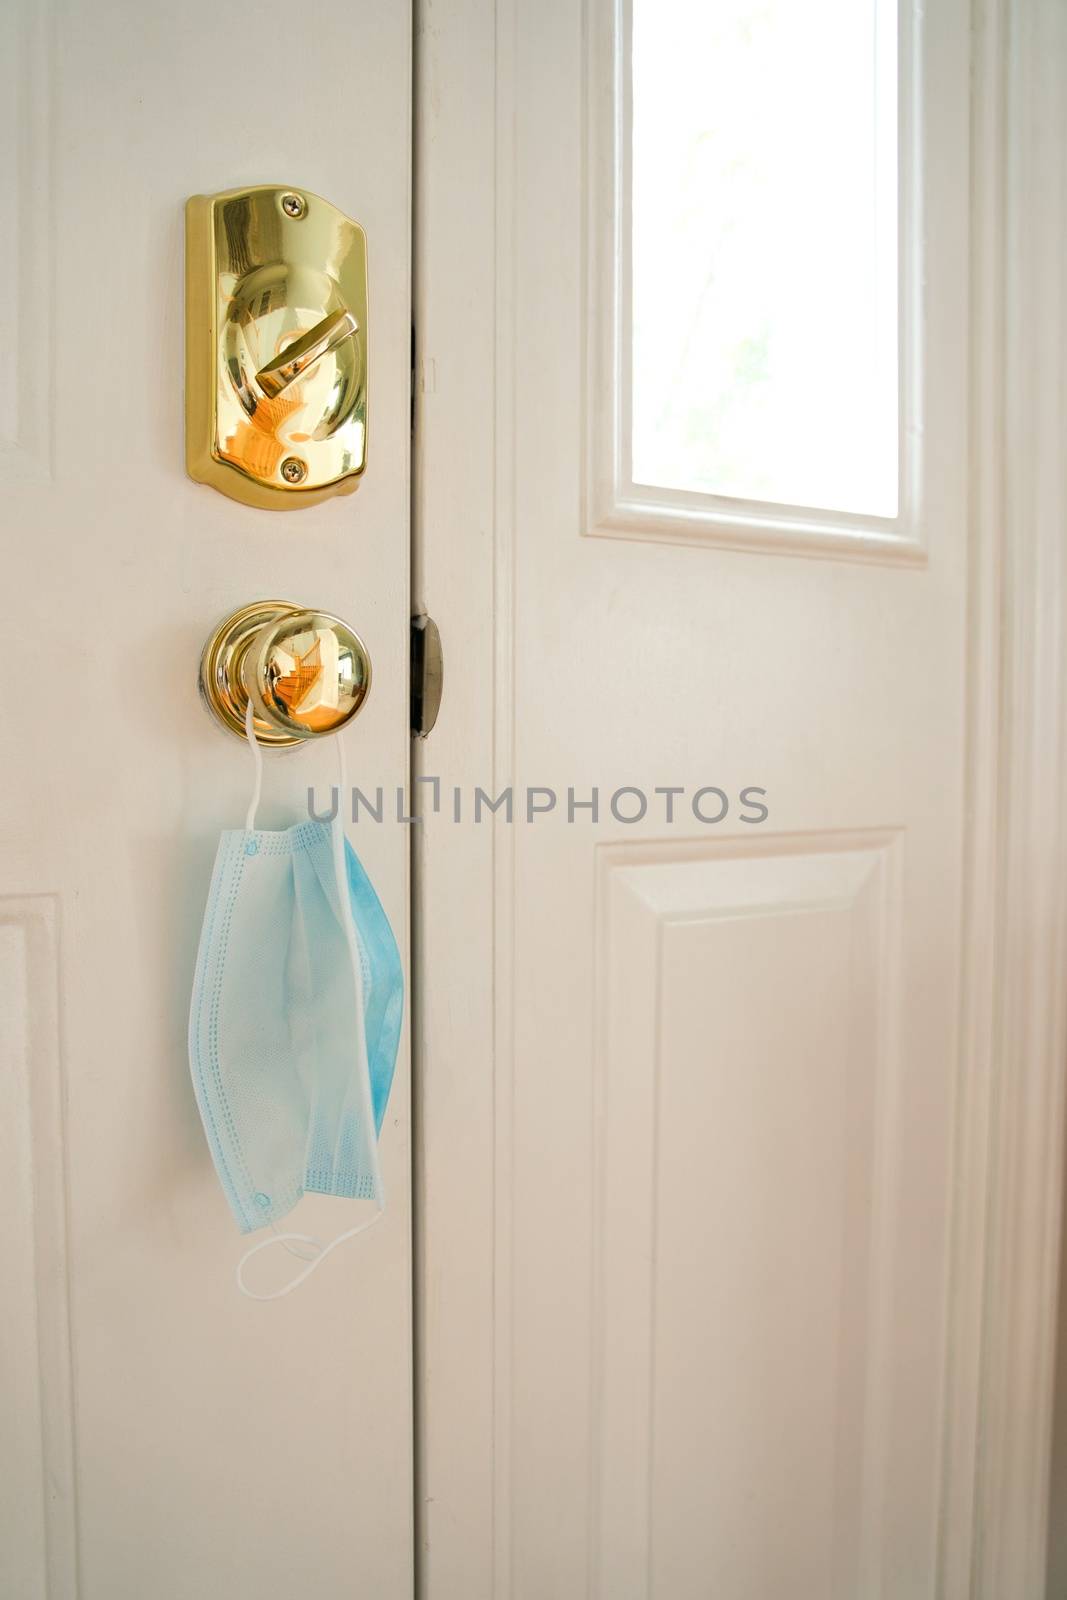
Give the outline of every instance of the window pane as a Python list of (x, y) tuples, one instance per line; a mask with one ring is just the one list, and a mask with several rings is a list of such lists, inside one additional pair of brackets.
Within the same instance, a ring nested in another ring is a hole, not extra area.
[(893, 0), (633, 0), (632, 287), (632, 477), (639, 483), (816, 508), (895, 516), (898, 496), (896, 5)]

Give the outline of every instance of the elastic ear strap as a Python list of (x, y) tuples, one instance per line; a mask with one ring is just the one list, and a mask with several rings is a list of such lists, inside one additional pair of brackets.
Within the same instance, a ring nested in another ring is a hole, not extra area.
[(248, 742), (253, 757), (254, 769), (254, 783), (252, 795), (246, 817), (245, 828), (246, 832), (254, 831), (256, 814), (261, 794), (263, 766), (262, 752), (255, 734), (253, 705), (250, 696), (247, 703), (245, 718), (245, 729)]
[[(246, 702), (245, 725), (246, 738), (253, 758), (254, 770), (254, 782), (251, 800), (246, 816), (245, 831), (254, 832), (255, 818), (261, 796), (263, 769), (262, 751), (255, 734), (254, 711), (250, 696)], [(347, 787), (346, 766), (343, 742), (339, 734), (337, 740), (339, 795), (337, 817), (344, 802), (343, 798)]]
[[(242, 1294), (255, 1301), (272, 1301), (286, 1296), (302, 1284), (338, 1246), (366, 1231), (382, 1217), (384, 1211), (380, 1206), (372, 1216), (354, 1227), (341, 1233), (323, 1247), (314, 1237), (294, 1232), (281, 1234), (276, 1233), (251, 1247), (239, 1261), (235, 1274), (236, 1284)], [(288, 1250), (290, 1242), (310, 1246), (318, 1251), (307, 1265), (280, 1288), (266, 1293), (257, 1292), (248, 1288), (244, 1280), (245, 1266), (254, 1256), (267, 1249), (281, 1244)]]
[[(307, 1261), (315, 1259), (321, 1252), (323, 1247), (320, 1240), (315, 1239), (310, 1250), (295, 1246), (283, 1239), (283, 1241), (287, 1252), (300, 1260)], [(276, 1224), (272, 1221), (270, 1225), (272, 1233), (277, 1237), (282, 1237)]]

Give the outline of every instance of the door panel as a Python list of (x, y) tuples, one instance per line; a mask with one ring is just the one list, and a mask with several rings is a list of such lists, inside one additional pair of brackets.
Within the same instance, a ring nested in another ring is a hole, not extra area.
[(635, 1571), (652, 1573), (651, 1590), (668, 1595), (704, 1594), (708, 1549), (721, 1551), (720, 1583), (730, 1594), (848, 1593), (868, 1508), (861, 1500), (866, 1468), (884, 1443), (882, 1350), (889, 1278), (887, 1223), (901, 1156), (886, 1136), (899, 1062), (886, 1035), (895, 1005), (900, 836), (824, 834), (760, 844), (616, 845), (600, 853), (596, 955), (604, 981), (596, 1019), (594, 1164), (603, 1182), (593, 1228), (594, 1344), (601, 1354), (591, 1453), (602, 1500), (596, 1556), (603, 1593), (625, 1593)]
[[(588, 6), (471, 6), (495, 38), (495, 59), (468, 61), (464, 102), (496, 164), (465, 184), (467, 226), (496, 253), (491, 271), (472, 250), (454, 272), (445, 260), (447, 160), (476, 162), (435, 94), (436, 39), (426, 68), (423, 201), (431, 265), (418, 288), (421, 451), (448, 491), (418, 501), (419, 589), (459, 662), (421, 769), (470, 790), (514, 788), (514, 818), (457, 826), (449, 802), (420, 831), (425, 1232), (422, 1242), (426, 1592), (625, 1599), (930, 1594), (936, 1571), (957, 1032), (965, 717), (968, 8), (899, 9), (901, 487), (897, 516), (766, 504), (634, 481), (628, 437), (629, 5)], [(458, 430), (476, 383), (452, 330), (464, 304), (494, 305), (494, 449)], [(816, 227), (783, 235), (785, 256), (821, 248)], [(528, 821), (529, 790), (554, 790), (556, 806)], [(766, 792), (761, 823), (737, 803), (750, 785)], [(492, 912), (461, 886), (489, 881)], [(679, 64), (679, 94), (701, 77)]]
[[(273, 0), (250, 11), (200, 3), (164, 8), (9, 1), (5, 140), (9, 185), (0, 262), (7, 377), (0, 409), (10, 688), (3, 701), (7, 777), (0, 865), (0, 996), (5, 1054), (1, 1182), (11, 1248), (3, 1371), (5, 1457), (0, 1587), (5, 1595), (124, 1600), (411, 1591), (411, 1387), (408, 1073), (405, 1041), (382, 1137), (387, 1216), (284, 1301), (256, 1305), (237, 1294), (232, 1271), (243, 1247), (212, 1167), (189, 1081), (185, 1035), (196, 947), (219, 830), (241, 825), (252, 781), (248, 752), (206, 717), (196, 694), (199, 649), (221, 614), (275, 594), (337, 612), (359, 629), (373, 656), (374, 691), (347, 739), (350, 772), (365, 789), (404, 783), (407, 766), (410, 42), (407, 8), (329, 4), (306, 21)], [(360, 221), (369, 239), (371, 435), (368, 469), (358, 495), (282, 516), (246, 508), (190, 481), (183, 470), (183, 207), (188, 195), (268, 181), (305, 185)], [(332, 741), (268, 759), (261, 826), (279, 826), (306, 814), (306, 786), (336, 782)], [(407, 828), (364, 828), (359, 851), (406, 951)], [(336, 1231), (352, 1213), (324, 1200), (314, 1221)]]

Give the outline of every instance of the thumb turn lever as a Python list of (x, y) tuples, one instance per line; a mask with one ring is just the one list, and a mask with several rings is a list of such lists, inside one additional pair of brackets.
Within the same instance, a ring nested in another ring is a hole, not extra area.
[(291, 344), (256, 374), (256, 381), (263, 393), (271, 399), (277, 398), (288, 386), (320, 358), (355, 336), (359, 328), (356, 318), (347, 310), (342, 309), (331, 313), (303, 336)]

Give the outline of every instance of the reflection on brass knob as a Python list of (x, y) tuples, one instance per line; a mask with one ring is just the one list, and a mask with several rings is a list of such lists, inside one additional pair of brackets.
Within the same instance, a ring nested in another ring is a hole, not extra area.
[(222, 621), (205, 644), (200, 667), (200, 689), (208, 709), (230, 731), (244, 738), (247, 707), (251, 697), (257, 742), (273, 746), (291, 746), (306, 739), (338, 732), (359, 711), (371, 686), (370, 656), (358, 635), (335, 615), (279, 601), (262, 601), (242, 608)]

